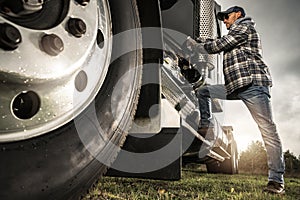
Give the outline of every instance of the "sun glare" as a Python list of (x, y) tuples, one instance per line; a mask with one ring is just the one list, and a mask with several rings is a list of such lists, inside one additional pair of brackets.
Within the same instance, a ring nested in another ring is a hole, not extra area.
[(249, 135), (239, 135), (237, 134), (234, 136), (237, 143), (238, 151), (241, 152), (246, 150), (253, 140), (254, 139), (249, 136), (251, 135), (247, 136)]

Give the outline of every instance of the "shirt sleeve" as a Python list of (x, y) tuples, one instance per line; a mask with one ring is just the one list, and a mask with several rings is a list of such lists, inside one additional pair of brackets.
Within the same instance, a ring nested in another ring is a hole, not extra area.
[(248, 27), (245, 25), (234, 25), (227, 35), (224, 36), (219, 39), (216, 39), (212, 41), (206, 42), (204, 45), (204, 47), (208, 54), (212, 54), (219, 53), (223, 51), (228, 51), (247, 42), (248, 34)]

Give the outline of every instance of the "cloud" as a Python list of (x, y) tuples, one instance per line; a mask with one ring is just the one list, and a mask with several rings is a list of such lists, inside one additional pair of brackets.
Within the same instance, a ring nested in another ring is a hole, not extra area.
[(298, 89), (299, 77), (291, 75), (283, 76), (283, 77), (280, 81), (281, 84), (277, 84), (272, 90), (272, 99), (274, 115), (275, 120), (277, 123), (278, 129), (282, 139), (284, 148), (290, 150), (296, 154), (296, 155), (300, 155), (300, 145), (299, 147), (300, 135), (299, 123), (300, 117), (300, 92)]

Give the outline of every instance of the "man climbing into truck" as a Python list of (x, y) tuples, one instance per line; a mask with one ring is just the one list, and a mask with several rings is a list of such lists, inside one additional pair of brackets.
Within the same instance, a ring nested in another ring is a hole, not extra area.
[(186, 46), (189, 50), (203, 54), (215, 54), (223, 52), (223, 69), (225, 81), (225, 85), (206, 85), (198, 89), (196, 93), (198, 97), (201, 117), (199, 128), (199, 134), (213, 129), (214, 125), (212, 119), (210, 102), (212, 98), (235, 100), (242, 100), (247, 107), (260, 130), (267, 152), (269, 174), (267, 187), (263, 191), (268, 193), (283, 194), (285, 193), (283, 176), (285, 168), (282, 150), (282, 144), (273, 119), (270, 98), (270, 88), (272, 85), (272, 81), (268, 66), (264, 62), (262, 56), (262, 51), (260, 38), (255, 28), (255, 22), (249, 17), (247, 17), (243, 8), (238, 6), (234, 6), (224, 11), (217, 13), (217, 18), (223, 22), (228, 30), (228, 34), (218, 39), (208, 40), (199, 38), (197, 42), (189, 36), (186, 42)]

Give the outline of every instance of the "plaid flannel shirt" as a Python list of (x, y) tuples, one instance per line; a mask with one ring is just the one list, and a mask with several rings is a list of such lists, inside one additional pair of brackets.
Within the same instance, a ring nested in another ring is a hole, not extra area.
[(256, 25), (250, 17), (238, 19), (230, 28), (228, 34), (219, 39), (216, 39), (211, 41), (207, 41), (204, 45), (205, 50), (210, 54), (219, 53), (224, 51), (223, 60), (223, 69), (225, 81), (225, 86), (228, 94), (230, 94), (236, 90), (250, 84), (265, 86), (272, 86), (272, 80), (268, 66), (264, 62), (262, 58), (262, 51), (260, 38), (257, 32), (254, 27)]

